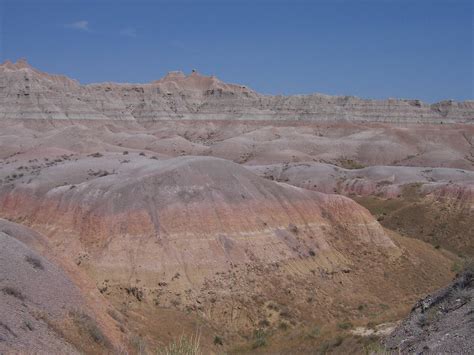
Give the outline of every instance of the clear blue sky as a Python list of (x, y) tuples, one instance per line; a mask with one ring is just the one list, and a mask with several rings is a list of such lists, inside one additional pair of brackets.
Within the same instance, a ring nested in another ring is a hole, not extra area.
[(422, 99), (429, 102), (450, 98), (460, 100), (473, 99), (473, 6), (469, 0), (334, 0), (330, 1), (278, 0), (163, 1), (76, 0), (0, 0), (0, 60), (26, 58), (34, 66), (44, 71), (65, 74), (84, 83), (104, 81), (133, 82), (146, 82), (161, 78), (167, 71), (196, 69), (204, 74), (214, 74), (225, 81), (245, 84), (260, 92), (271, 94), (323, 93), (374, 98), (398, 97)]

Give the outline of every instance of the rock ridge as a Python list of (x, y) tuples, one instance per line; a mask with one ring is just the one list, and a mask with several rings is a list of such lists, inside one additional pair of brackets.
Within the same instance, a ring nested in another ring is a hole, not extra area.
[(134, 84), (102, 83), (83, 85), (65, 76), (47, 74), (32, 67), (23, 59), (13, 63), (8, 61), (0, 65), (0, 120), (20, 119), (123, 120), (142, 122), (162, 120), (183, 120), (187, 119), (208, 120), (258, 120), (355, 121), (402, 123), (474, 123), (474, 100), (459, 102), (447, 100), (432, 104), (412, 99), (393, 99), (379, 100), (363, 99), (351, 96), (331, 96), (320, 94), (285, 96), (262, 95), (243, 85), (224, 83), (214, 76), (204, 76), (195, 71), (188, 75), (181, 72), (171, 72), (161, 79), (143, 84)]

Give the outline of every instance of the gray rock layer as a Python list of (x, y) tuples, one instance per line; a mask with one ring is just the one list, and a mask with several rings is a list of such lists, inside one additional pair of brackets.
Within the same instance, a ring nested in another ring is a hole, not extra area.
[(386, 347), (391, 351), (403, 354), (474, 354), (474, 339), (473, 335), (474, 327), (474, 264), (470, 264), (462, 274), (458, 276), (452, 284), (438, 291), (419, 301), (413, 308), (409, 316), (384, 341)]
[(391, 99), (385, 100), (372, 100), (346, 96), (330, 96), (319, 94), (288, 96), (272, 96), (262, 95), (244, 86), (224, 83), (212, 76), (207, 77), (194, 72), (187, 76), (180, 72), (172, 72), (160, 80), (145, 84), (126, 84), (106, 83), (83, 85), (64, 76), (46, 74), (34, 69), (23, 59), (16, 63), (6, 62), (0, 66), (0, 119), (104, 119), (137, 121), (142, 122), (169, 119), (204, 119), (279, 120), (299, 120), (330, 121), (337, 120), (406, 123), (414, 122), (433, 123), (474, 122), (474, 101), (457, 102), (449, 100), (429, 105), (418, 100)]

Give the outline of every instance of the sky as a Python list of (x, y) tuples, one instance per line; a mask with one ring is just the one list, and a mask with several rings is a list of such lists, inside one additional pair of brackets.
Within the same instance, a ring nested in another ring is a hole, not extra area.
[(83, 83), (108, 81), (123, 82), (147, 82), (159, 79), (169, 71), (180, 70), (189, 73), (193, 68), (204, 75), (215, 75), (223, 81), (244, 84), (264, 94), (304, 94), (317, 92), (335, 95), (349, 95), (367, 98), (415, 98), (430, 102), (446, 99), (465, 100), (474, 98), (473, 89), (473, 5), (471, 1), (457, 0), (248, 0), (156, 0), (94, 0), (0, 0), (0, 61), (25, 58), (35, 67), (45, 72), (65, 74)]

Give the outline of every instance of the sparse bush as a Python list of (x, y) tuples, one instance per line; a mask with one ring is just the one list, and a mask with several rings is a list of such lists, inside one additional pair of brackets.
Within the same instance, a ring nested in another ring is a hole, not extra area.
[(295, 225), (290, 223), (288, 227), (289, 230), (293, 233), (297, 234), (298, 232), (298, 227)]
[(88, 155), (91, 157), (98, 158), (103, 157), (103, 154), (102, 154), (98, 152)]
[(377, 324), (375, 322), (371, 321), (369, 321), (366, 326), (366, 327), (371, 329), (375, 329), (375, 328)]
[(202, 354), (200, 347), (200, 334), (196, 332), (196, 334), (188, 338), (183, 335), (174, 341), (164, 348), (158, 349), (157, 354), (160, 355), (198, 355)]
[(321, 332), (319, 327), (315, 326), (311, 328), (306, 335), (307, 338), (314, 339), (318, 338), (320, 336), (320, 332)]
[(354, 160), (345, 158), (342, 158), (338, 160), (338, 165), (343, 168), (348, 169), (360, 169), (365, 168), (365, 166)]
[(337, 347), (341, 345), (342, 344), (344, 340), (343, 337), (339, 336), (334, 339), (333, 340), (331, 344), (333, 347)]
[(123, 155), (127, 155), (130, 153), (127, 151), (123, 151), (122, 155), (123, 153)]
[(44, 270), (44, 267), (40, 259), (34, 256), (28, 255), (25, 258), (25, 260), (33, 266), (33, 268), (41, 270)]
[(471, 300), (472, 296), (471, 292), (469, 289), (463, 288), (457, 288), (453, 290), (452, 291), (452, 295), (455, 300), (459, 300), (459, 302), (464, 303), (468, 302)]
[(107, 313), (110, 314), (108, 315), (118, 322), (121, 323), (123, 320), (121, 316), (118, 312), (113, 309), (107, 309)]
[(140, 302), (143, 300), (144, 296), (143, 291), (140, 289), (134, 286), (132, 287), (124, 288), (128, 295), (132, 295), (133, 296)]
[(7, 286), (2, 288), (2, 292), (7, 295), (14, 297), (22, 301), (26, 300), (25, 299), (25, 296), (18, 290), (12, 287)]
[(286, 319), (291, 318), (291, 316), (290, 311), (286, 308), (285, 308), (280, 311), (280, 317), (286, 318), (288, 318)]
[(267, 308), (271, 310), (278, 311), (279, 307), (278, 309), (278, 305), (272, 302), (270, 302), (269, 304), (268, 302)]
[(282, 330), (285, 330), (286, 331), (289, 327), (288, 323), (283, 321), (279, 323), (278, 328)]
[(26, 320), (23, 325), (25, 326), (23, 327), (29, 330), (32, 331), (34, 330), (34, 328), (30, 321)]
[(78, 328), (89, 336), (97, 343), (102, 345), (106, 347), (110, 347), (111, 345), (109, 341), (98, 326), (97, 322), (91, 317), (87, 314), (81, 311), (74, 311), (70, 313), (70, 314), (75, 324)]
[(140, 152), (139, 155), (141, 156), (145, 156), (145, 153), (144, 152)]
[(417, 325), (422, 328), (426, 326), (428, 323), (427, 316), (426, 318), (425, 314), (420, 314), (416, 322), (417, 322)]
[(216, 335), (214, 338), (214, 342), (213, 340), (214, 345), (223, 345), (223, 339), (219, 336)]
[(146, 348), (147, 350), (147, 345), (145, 340), (141, 336), (137, 335), (136, 335), (132, 337), (131, 342), (131, 343), (133, 347), (139, 355), (145, 354), (147, 353)]

